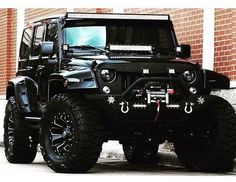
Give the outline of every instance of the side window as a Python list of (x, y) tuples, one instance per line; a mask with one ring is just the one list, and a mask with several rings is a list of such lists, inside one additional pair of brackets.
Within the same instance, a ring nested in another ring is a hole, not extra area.
[(23, 33), (23, 34), (20, 47), (20, 56), (19, 54), (20, 59), (27, 59), (29, 57), (30, 53), (31, 42), (33, 34), (33, 31), (31, 26), (30, 28), (26, 28)]
[(58, 27), (56, 23), (51, 23), (53, 24), (48, 24), (47, 29), (46, 37), (46, 41), (52, 41), (54, 44), (54, 49), (53, 47), (54, 54), (58, 54), (57, 53), (59, 49), (58, 44)]
[(34, 32), (33, 43), (32, 52), (32, 56), (36, 56), (39, 55), (39, 44), (42, 40), (43, 41), (44, 30), (44, 26), (42, 25), (40, 26), (35, 27)]

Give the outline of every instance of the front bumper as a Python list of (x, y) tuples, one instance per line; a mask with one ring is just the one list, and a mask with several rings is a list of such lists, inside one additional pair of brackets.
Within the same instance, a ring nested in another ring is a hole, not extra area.
[(103, 113), (105, 113), (105, 117), (106, 117), (110, 120), (126, 121), (130, 121), (157, 122), (161, 120), (167, 120), (165, 121), (176, 120), (174, 121), (185, 120), (192, 115), (200, 113), (208, 109), (214, 101), (216, 96), (206, 95), (192, 95), (187, 98), (183, 98), (176, 103), (171, 103), (167, 104), (166, 102), (154, 103), (155, 102), (148, 104), (144, 103), (140, 103), (133, 101), (128, 101), (121, 95), (113, 95), (100, 94), (96, 95), (88, 95), (90, 101), (91, 100), (95, 106), (99, 110)]
[(109, 116), (114, 117), (119, 120), (151, 121), (166, 120), (180, 120), (190, 115), (208, 108), (214, 97), (215, 96), (204, 95), (200, 95), (201, 91), (199, 87), (197, 88), (195, 93), (191, 93), (185, 86), (182, 81), (178, 78), (170, 77), (141, 77), (135, 81), (126, 89), (120, 94), (116, 94), (111, 91), (111, 92), (105, 94), (89, 95), (88, 96), (93, 103), (100, 109)]

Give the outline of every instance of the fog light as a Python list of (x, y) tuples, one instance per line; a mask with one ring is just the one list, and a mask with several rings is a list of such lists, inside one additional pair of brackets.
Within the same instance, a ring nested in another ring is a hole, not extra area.
[(196, 79), (196, 72), (195, 71), (191, 71), (187, 70), (188, 71), (184, 71), (184, 73), (182, 75), (183, 80), (188, 83), (190, 84), (194, 82)]
[(115, 80), (116, 76), (116, 72), (113, 70), (112, 70), (105, 69), (101, 70), (100, 74), (102, 79), (106, 82), (113, 82)]

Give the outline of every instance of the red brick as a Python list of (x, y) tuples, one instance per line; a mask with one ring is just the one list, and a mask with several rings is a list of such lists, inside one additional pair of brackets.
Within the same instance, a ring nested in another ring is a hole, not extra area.
[(7, 80), (11, 78), (15, 75), (15, 62), (16, 42), (16, 9), (1, 9), (0, 12), (0, 21), (4, 23), (0, 23), (0, 48), (1, 52), (0, 57), (0, 66), (1, 64), (0, 73), (0, 95), (5, 94), (6, 84)]

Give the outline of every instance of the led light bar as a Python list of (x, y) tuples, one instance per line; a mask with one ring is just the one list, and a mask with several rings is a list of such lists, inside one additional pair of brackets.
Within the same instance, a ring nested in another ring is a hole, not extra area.
[(139, 14), (135, 15), (129, 14), (98, 14), (76, 13), (67, 13), (66, 16), (66, 18), (71, 19), (87, 19), (85, 18), (92, 19), (90, 18), (95, 19), (128, 19), (145, 20), (170, 20), (170, 19), (169, 15), (145, 15)]
[(148, 46), (132, 45), (109, 45), (109, 50), (112, 51), (150, 51), (148, 52), (152, 51), (152, 46)]

